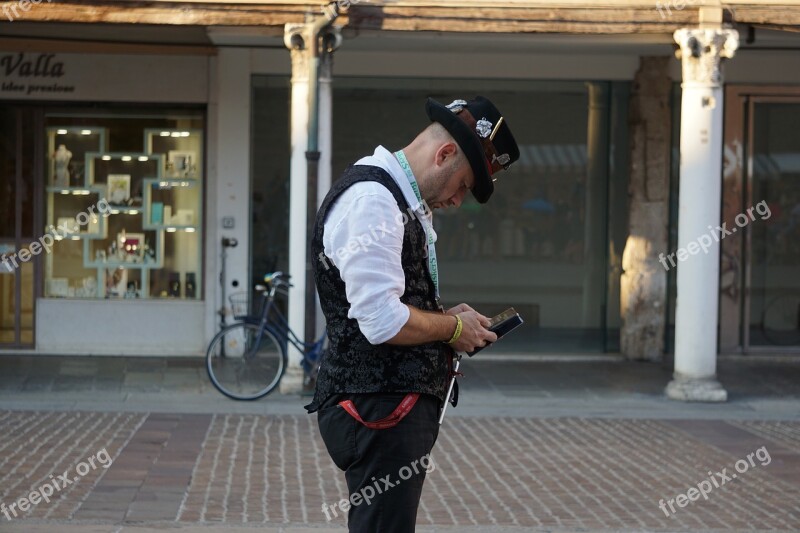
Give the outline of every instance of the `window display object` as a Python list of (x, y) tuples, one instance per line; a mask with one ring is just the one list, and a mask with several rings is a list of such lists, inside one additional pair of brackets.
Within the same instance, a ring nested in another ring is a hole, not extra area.
[(153, 202), (151, 206), (151, 224), (157, 226), (163, 225), (164, 221), (164, 204), (160, 202)]
[(169, 290), (168, 295), (171, 297), (181, 297), (181, 288), (180, 273), (176, 272), (171, 272), (169, 276)]
[(82, 285), (75, 290), (75, 296), (83, 298), (95, 298), (97, 295), (97, 282), (96, 278), (92, 277), (87, 277), (82, 280)]
[(186, 272), (186, 284), (185, 289), (186, 295), (185, 293), (186, 298), (194, 299), (196, 296), (196, 276), (194, 272)]
[(124, 230), (117, 235), (117, 244), (116, 248), (118, 260), (124, 263), (132, 263), (136, 264), (144, 262), (145, 254), (145, 238), (144, 234), (138, 233), (126, 233)]
[(110, 204), (119, 205), (126, 205), (130, 199), (130, 188), (131, 176), (129, 175), (117, 174), (108, 174), (108, 189), (107, 198)]
[(54, 185), (60, 187), (70, 187), (70, 182), (69, 169), (68, 167), (73, 154), (67, 149), (65, 145), (61, 144), (53, 155), (53, 158), (55, 162), (55, 176)]
[(124, 296), (127, 299), (132, 299), (139, 298), (141, 295), (138, 286), (138, 282), (133, 281), (127, 283), (127, 289)]
[(106, 269), (106, 298), (113, 298), (120, 297), (127, 292), (128, 276), (127, 270), (121, 267), (117, 267), (115, 270)]
[(197, 169), (196, 163), (197, 157), (195, 153), (187, 151), (170, 150), (168, 153), (167, 166), (167, 173), (169, 177), (186, 177), (193, 176)]
[(48, 292), (51, 297), (67, 297), (69, 294), (69, 280), (66, 278), (51, 278), (48, 282)]

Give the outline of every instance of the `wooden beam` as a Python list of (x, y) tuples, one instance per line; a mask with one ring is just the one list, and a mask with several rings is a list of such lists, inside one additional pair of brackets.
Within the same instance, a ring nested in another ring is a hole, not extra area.
[(506, 33), (561, 33), (594, 34), (669, 33), (681, 27), (698, 25), (698, 8), (688, 7), (680, 11), (673, 11), (672, 15), (662, 17), (653, 5), (646, 8), (528, 8), (524, 9), (480, 8), (465, 10), (457, 10), (449, 8), (420, 8), (378, 7), (355, 5), (349, 11), (349, 26), (362, 29), (405, 31), (428, 31)]
[(733, 18), (737, 23), (789, 27), (793, 26), (800, 27), (800, 6), (796, 5), (776, 6), (754, 6), (735, 6), (733, 10)]
[[(370, 30), (505, 33), (629, 34), (670, 34), (677, 28), (699, 25), (699, 7), (689, 4), (678, 11), (670, 1), (662, 4), (673, 6), (668, 13), (657, 9), (655, 4), (608, 5), (594, 7), (589, 3), (574, 6), (496, 7), (477, 6), (465, 8), (423, 5), (385, 5), (353, 4), (336, 22), (350, 28)], [(268, 4), (213, 2), (205, 0), (182, 2), (123, 0), (108, 2), (97, 0), (54, 0), (46, 4), (30, 5), (28, 11), (17, 10), (18, 20), (38, 22), (174, 25), (282, 27), (287, 23), (302, 23), (308, 13), (321, 13), (324, 2)], [(781, 5), (737, 4), (727, 15), (736, 22), (787, 29), (800, 26), (800, 5)]]
[(34, 22), (91, 23), (212, 26), (282, 26), (288, 22), (303, 22), (307, 11), (301, 6), (256, 5), (177, 3), (130, 1), (118, 2), (94, 2), (83, 0), (56, 1), (46, 4), (33, 5), (27, 13), (17, 9), (19, 16), (16, 20)]

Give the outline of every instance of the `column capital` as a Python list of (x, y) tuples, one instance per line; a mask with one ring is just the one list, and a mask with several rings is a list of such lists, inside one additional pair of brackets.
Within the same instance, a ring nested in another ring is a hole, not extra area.
[(739, 45), (739, 34), (735, 29), (723, 28), (683, 28), (675, 31), (673, 36), (680, 49), (676, 54), (682, 61), (682, 72), (683, 82), (712, 87), (719, 87), (722, 83), (722, 76), (720, 65), (723, 58), (732, 58)]
[(321, 83), (331, 83), (333, 75), (333, 60), (334, 52), (342, 45), (342, 40), (341, 27), (337, 26), (329, 26), (321, 37), (322, 52), (321, 56), (319, 77)]
[(312, 31), (312, 24), (304, 23), (286, 23), (284, 31), (284, 44), (290, 51), (292, 66), (292, 83), (305, 82), (309, 82), (309, 70), (308, 66), (310, 57), (308, 43), (313, 40)]
[[(291, 51), (293, 81), (308, 81), (308, 63), (314, 52), (313, 46), (314, 40), (314, 22), (305, 23), (286, 23), (284, 30), (284, 44)], [(330, 77), (330, 65), (333, 53), (342, 43), (341, 27), (335, 26), (329, 26), (324, 29), (319, 37), (317, 44), (320, 53), (322, 72), (320, 73), (321, 77)]]

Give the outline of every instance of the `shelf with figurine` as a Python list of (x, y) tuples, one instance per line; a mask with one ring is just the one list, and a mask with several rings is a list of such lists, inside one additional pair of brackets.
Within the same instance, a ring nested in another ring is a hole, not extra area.
[(63, 190), (80, 189), (87, 185), (85, 178), (85, 157), (87, 153), (106, 150), (106, 144), (108, 136), (106, 127), (85, 127), (51, 127), (46, 129), (48, 144), (48, 186)]
[(144, 131), (144, 144), (146, 152), (152, 154), (161, 154), (164, 158), (165, 163), (163, 177), (171, 180), (190, 179), (199, 180), (203, 174), (202, 161), (201, 157), (203, 136), (202, 130), (189, 128), (185, 129), (173, 129), (151, 128)]
[(99, 268), (116, 267), (121, 267), (137, 269), (154, 269), (163, 268), (163, 240), (161, 232), (135, 233), (129, 233), (123, 228), (110, 243), (106, 244), (107, 241), (88, 241), (84, 243), (83, 259), (86, 266)]

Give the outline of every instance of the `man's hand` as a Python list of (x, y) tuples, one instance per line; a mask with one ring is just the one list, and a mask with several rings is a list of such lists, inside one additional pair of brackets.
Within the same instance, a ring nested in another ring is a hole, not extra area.
[(454, 316), (460, 313), (468, 311), (476, 311), (466, 303), (462, 303), (458, 305), (447, 310), (445, 314), (452, 316)]
[(443, 314), (439, 311), (422, 311), (412, 306), (407, 306), (410, 312), (408, 320), (401, 330), (392, 338), (388, 340), (386, 344), (399, 345), (416, 345), (434, 342), (445, 342), (451, 338), (456, 328), (456, 321), (453, 317), (458, 314), (462, 320), (462, 332), (457, 342), (450, 345), (458, 351), (472, 351), (476, 348), (484, 346), (489, 342), (493, 342), (497, 339), (496, 335), (485, 328), (490, 324), (490, 319), (480, 314), (464, 303)]
[(457, 307), (465, 306), (468, 310), (462, 311), (457, 313), (463, 322), (462, 332), (458, 340), (451, 345), (456, 351), (463, 352), (469, 352), (473, 351), (477, 348), (486, 346), (487, 343), (495, 342), (497, 339), (497, 335), (487, 329), (491, 323), (490, 319), (472, 309), (464, 303)]

